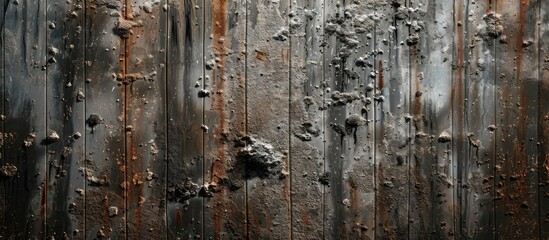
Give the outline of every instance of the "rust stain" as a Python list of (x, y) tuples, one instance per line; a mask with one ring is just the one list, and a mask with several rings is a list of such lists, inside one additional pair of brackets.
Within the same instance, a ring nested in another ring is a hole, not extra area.
[[(451, 106), (452, 112), (456, 113), (457, 116), (455, 117), (457, 126), (456, 129), (458, 139), (462, 139), (465, 137), (463, 132), (464, 122), (464, 113), (465, 105), (463, 70), (465, 59), (464, 31), (463, 26), (458, 24), (457, 27), (457, 39), (456, 54), (457, 56), (455, 69), (453, 73), (456, 80), (454, 87), (452, 88), (451, 99)], [(458, 22), (463, 23), (463, 5), (459, 3), (458, 8)], [(457, 141), (457, 152), (463, 152), (463, 141)]]
[(264, 52), (266, 51), (256, 50), (256, 59), (258, 59), (258, 60), (266, 63), (271, 62), (271, 61), (268, 56), (268, 53)]
[[(225, 176), (225, 156), (226, 144), (223, 138), (223, 134), (225, 127), (225, 123), (224, 84), (225, 79), (224, 72), (225, 57), (227, 51), (224, 40), (227, 32), (227, 11), (226, 0), (212, 1), (213, 20), (212, 24), (213, 34), (212, 46), (215, 56), (220, 60), (217, 64), (218, 67), (215, 71), (212, 78), (213, 83), (212, 85), (217, 88), (215, 92), (219, 93), (212, 97), (212, 110), (218, 110), (218, 124), (214, 133), (214, 137), (217, 144), (217, 149), (216, 159), (214, 160), (212, 174), (210, 181), (218, 181)], [(225, 199), (225, 192), (224, 190), (219, 193), (214, 195), (213, 199), (214, 205), (214, 222), (217, 236), (221, 231), (222, 218), (226, 204)]]
[(519, 111), (520, 115), (518, 120), (519, 120), (518, 134), (515, 146), (515, 154), (517, 158), (521, 164), (518, 170), (525, 174), (528, 170), (528, 165), (527, 167), (528, 159), (523, 144), (526, 139), (527, 119), (528, 119), (527, 106), (527, 88), (525, 80), (521, 79), (522, 67), (522, 63), (524, 50), (523, 45), (523, 39), (526, 16), (526, 11), (528, 7), (529, 0), (521, 0), (518, 23), (519, 27), (515, 44), (515, 49), (517, 54), (515, 63), (516, 65), (516, 75), (515, 80), (520, 81), (521, 85), (521, 91), (519, 99)]
[(378, 83), (378, 90), (382, 90), (384, 86), (384, 82), (383, 67), (383, 62), (384, 61), (380, 60), (379, 61), (378, 67), (379, 66), (378, 70), (379, 74)]
[(109, 202), (108, 193), (105, 193), (105, 195), (103, 199), (103, 223), (106, 227), (110, 227), (111, 223), (109, 215)]
[(282, 63), (286, 63), (289, 62), (289, 49), (281, 49), (281, 57)]
[(307, 229), (311, 230), (313, 229), (310, 229), (311, 225), (310, 219), (305, 207), (302, 206), (301, 209), (301, 217), (302, 215), (301, 219), (303, 220), (303, 224)]
[(41, 204), (40, 208), (41, 220), (41, 228), (44, 228), (44, 230), (46, 226), (47, 210), (47, 185), (46, 178), (44, 178), (41, 184)]
[(546, 183), (549, 183), (549, 153), (547, 153), (545, 157), (545, 163), (546, 179)]
[(265, 217), (265, 228), (266, 232), (263, 236), (267, 239), (269, 239), (271, 224), (271, 220), (269, 215), (267, 214)]

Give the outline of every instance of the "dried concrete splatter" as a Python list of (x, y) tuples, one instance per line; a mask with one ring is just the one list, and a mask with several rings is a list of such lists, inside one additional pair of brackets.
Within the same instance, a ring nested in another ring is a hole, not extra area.
[(283, 154), (274, 150), (272, 145), (264, 142), (256, 138), (247, 136), (242, 139), (246, 142), (246, 146), (241, 149), (238, 153), (237, 158), (240, 160), (245, 162), (246, 168), (246, 174), (248, 178), (252, 178), (256, 177), (263, 178), (280, 175), (284, 167), (284, 163), (282, 159)]
[(481, 38), (487, 41), (492, 40), (490, 39), (495, 39), (501, 36), (504, 30), (502, 23), (501, 15), (493, 12), (490, 12), (486, 14), (481, 18), (484, 20), (477, 28), (477, 35)]
[(5, 163), (0, 169), (0, 174), (1, 172), (2, 176), (8, 177), (12, 177), (16, 175), (17, 173), (17, 168), (16, 166), (9, 163)]
[(104, 119), (98, 114), (94, 113), (90, 115), (86, 121), (87, 125), (92, 129), (91, 132), (92, 134), (95, 130), (95, 127), (104, 122)]

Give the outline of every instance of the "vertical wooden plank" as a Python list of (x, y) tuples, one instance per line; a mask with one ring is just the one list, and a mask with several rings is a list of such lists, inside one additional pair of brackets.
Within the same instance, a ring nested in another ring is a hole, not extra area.
[[(325, 112), (324, 115), (324, 126), (323, 130), (325, 137), (324, 174), (329, 177), (328, 184), (324, 189), (323, 237), (329, 239), (338, 239), (343, 231), (342, 229), (343, 221), (342, 212), (344, 207), (341, 186), (341, 167), (336, 163), (342, 160), (338, 158), (342, 155), (343, 151), (341, 147), (343, 140), (342, 134), (346, 134), (343, 127), (336, 132), (333, 124), (339, 115), (344, 115), (345, 113), (342, 107), (328, 109), (331, 101), (331, 88), (337, 83), (336, 79), (343, 79), (341, 70), (336, 71), (335, 67), (341, 68), (337, 61), (338, 53), (337, 49), (340, 45), (335, 32), (338, 28), (338, 18), (341, 18), (343, 11), (340, 3), (332, 0), (328, 0), (324, 2), (324, 13), (325, 17), (324, 28), (324, 72), (323, 95)], [(360, 95), (356, 93), (356, 98), (360, 99)], [(347, 91), (346, 95), (351, 96)], [(343, 104), (347, 104), (344, 100)], [(354, 100), (350, 98), (351, 102)]]
[(538, 159), (540, 180), (539, 181), (540, 188), (538, 193), (539, 199), (540, 234), (538, 239), (549, 239), (549, 101), (547, 97), (549, 94), (549, 1), (539, 1), (540, 6), (539, 19), (539, 47), (539, 56), (538, 56), (540, 76), (539, 83), (538, 108), (538, 141), (540, 142)]
[[(5, 51), (5, 57), (10, 60), (5, 63), (6, 78), (5, 82), (4, 107), (4, 113), (6, 118), (4, 124), (6, 138), (4, 146), (4, 154), (5, 164), (9, 166), (8, 177), (2, 179), (6, 188), (6, 233), (4, 237), (16, 239), (45, 238), (46, 214), (46, 148), (47, 136), (52, 133), (46, 129), (46, 77), (46, 1), (20, 0), (8, 2), (5, 17), (4, 39), (6, 43)], [(56, 138), (52, 135), (49, 139), (53, 141)]]
[(458, 167), (458, 193), (456, 217), (457, 223), (456, 228), (461, 238), (485, 239), (492, 239), (496, 236), (493, 231), (494, 225), (493, 211), (494, 193), (493, 185), (494, 181), (495, 137), (495, 77), (495, 42), (488, 32), (490, 20), (494, 15), (490, 1), (456, 1), (456, 21), (454, 26), (456, 30), (455, 41), (454, 73), (453, 116), (454, 145), (453, 156)]
[(512, 238), (529, 239), (537, 239), (539, 232), (539, 218), (534, 217), (538, 214), (538, 189), (537, 182), (538, 178), (537, 159), (537, 125), (538, 75), (538, 58), (537, 24), (538, 5), (535, 1), (525, 0), (497, 0), (495, 22), (503, 27), (501, 31), (496, 48), (497, 104), (497, 124), (496, 137), (497, 141), (496, 156), (496, 202), (495, 206), (496, 230), (497, 238), (506, 239)]
[(204, 1), (194, 0), (177, 1), (169, 0), (168, 48), (168, 68), (167, 97), (168, 105), (167, 109), (168, 119), (168, 155), (167, 190), (168, 204), (167, 208), (168, 236), (171, 239), (181, 238), (186, 239), (203, 237), (202, 227), (203, 221), (203, 200), (198, 197), (199, 187), (203, 182), (203, 131), (201, 127), (203, 123), (203, 99), (199, 98), (204, 96), (204, 63), (203, 59), (204, 23)]
[(405, 42), (408, 36), (408, 28), (406, 24), (406, 16), (402, 11), (406, 10), (406, 1), (396, 1), (392, 3), (386, 2), (377, 2), (376, 9), (380, 18), (379, 24), (376, 25), (376, 44), (375, 49), (382, 52), (377, 58), (377, 69), (378, 73), (375, 86), (376, 90), (385, 100), (376, 104), (375, 134), (375, 151), (377, 187), (376, 196), (376, 239), (404, 239), (408, 237), (408, 228), (409, 196), (408, 188), (409, 178), (408, 171), (410, 142), (409, 137), (409, 119), (408, 115), (410, 91), (409, 86), (409, 50)]
[(85, 53), (85, 77), (86, 81), (85, 98), (85, 112), (86, 122), (85, 139), (86, 149), (85, 163), (80, 169), (87, 182), (86, 189), (81, 201), (77, 203), (76, 210), (85, 212), (85, 238), (126, 238), (126, 206), (127, 198), (126, 191), (128, 184), (126, 179), (125, 152), (125, 92), (124, 77), (126, 73), (125, 66), (125, 37), (134, 25), (127, 17), (123, 2), (117, 1), (98, 1), (88, 0), (85, 3), (86, 13), (84, 30), (86, 42)]
[(452, 59), (453, 28), (453, 0), (411, 0), (408, 10), (410, 21), (409, 35), (405, 42), (410, 48), (410, 54), (411, 124), (410, 135), (412, 142), (410, 169), (410, 238), (428, 239), (426, 238), (443, 239), (450, 238), (455, 234), (454, 223), (454, 175), (450, 142), (443, 139), (452, 133), (452, 113), (451, 109), (452, 77), (452, 62), (447, 60)]
[(205, 37), (205, 53), (204, 57), (206, 74), (204, 88), (209, 94), (204, 100), (204, 115), (205, 137), (204, 182), (200, 193), (204, 198), (204, 239), (243, 239), (247, 237), (246, 226), (246, 193), (245, 164), (238, 159), (239, 148), (234, 147), (234, 141), (240, 141), (246, 131), (246, 81), (245, 74), (246, 52), (246, 1), (205, 0)]
[(166, 238), (166, 207), (165, 203), (166, 185), (166, 120), (166, 75), (167, 1), (132, 0), (126, 2), (127, 19), (138, 23), (126, 39), (125, 54), (126, 69), (124, 81), (126, 96), (125, 110), (126, 118), (126, 159), (127, 215), (127, 239), (159, 239)]
[[(248, 1), (247, 42), (248, 47), (247, 74), (247, 137), (243, 140), (245, 146), (240, 150), (239, 159), (245, 162), (247, 179), (248, 237), (252, 239), (268, 238), (277, 239), (291, 238), (290, 180), (289, 171), (291, 167), (289, 159), (289, 73), (290, 49), (288, 16), (290, 4), (289, 0), (269, 0), (265, 1)], [(254, 54), (264, 54), (269, 57), (270, 63), (257, 58), (253, 58)]]
[[(292, 236), (296, 239), (323, 239), (323, 197), (324, 189), (330, 180), (330, 174), (324, 173), (324, 102), (323, 98), (324, 84), (324, 63), (323, 46), (324, 26), (323, 1), (299, 0), (293, 4), (289, 15), (290, 19), (289, 27), (291, 44), (290, 69), (290, 147), (291, 166), (292, 230)], [(261, 58), (260, 54), (255, 56)], [(263, 60), (268, 62), (269, 58)]]
[(327, 167), (332, 176), (331, 182), (327, 192), (326, 209), (331, 209), (326, 214), (326, 236), (336, 239), (374, 238), (375, 214), (374, 206), (375, 202), (374, 144), (374, 105), (383, 99), (374, 89), (376, 74), (376, 55), (380, 53), (374, 50), (375, 40), (375, 25), (379, 17), (374, 13), (375, 1), (364, 0), (342, 3), (331, 1), (326, 3), (326, 23), (325, 32), (330, 35), (325, 61), (329, 64), (327, 71), (326, 109), (326, 157)]
[(47, 48), (42, 50), (47, 52), (47, 95), (46, 100), (47, 108), (46, 117), (47, 129), (55, 131), (60, 139), (47, 145), (47, 201), (47, 232), (46, 236), (51, 238), (80, 237), (77, 233), (84, 230), (84, 211), (76, 211), (75, 207), (83, 210), (83, 201), (78, 201), (86, 184), (84, 177), (79, 170), (81, 166), (85, 165), (84, 159), (85, 155), (84, 143), (85, 139), (85, 91), (84, 68), (84, 40), (83, 32), (85, 12), (83, 2), (57, 2), (49, 0), (47, 4), (47, 22), (51, 25), (47, 29)]
[[(1, 16), (0, 23), (0, 52), (1, 56), (0, 63), (0, 99), (2, 102), (0, 105), (0, 148), (0, 161), (1, 167), (5, 166), (4, 150), (5, 138), (6, 134), (4, 126), (5, 116), (4, 106), (5, 102), (5, 76), (6, 78), (5, 69), (5, 30), (5, 15), (7, 7), (7, 0), (2, 0), (0, 4), (2, 12), (0, 15)], [(0, 213), (6, 213), (6, 190), (5, 185), (6, 181), (0, 180)], [(6, 215), (4, 214), (0, 214), (0, 236), (5, 236), (6, 226)]]

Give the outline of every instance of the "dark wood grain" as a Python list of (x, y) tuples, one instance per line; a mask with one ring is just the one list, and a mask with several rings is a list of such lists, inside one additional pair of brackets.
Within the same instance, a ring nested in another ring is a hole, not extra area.
[(204, 164), (203, 159), (203, 131), (201, 127), (203, 123), (203, 99), (199, 98), (199, 93), (204, 87), (205, 82), (203, 53), (204, 49), (204, 1), (193, 0), (175, 1), (169, 0), (168, 46), (168, 79), (167, 88), (168, 146), (167, 198), (168, 204), (167, 209), (168, 235), (170, 239), (182, 238), (186, 239), (203, 237), (203, 200), (198, 194), (199, 189), (203, 183)]
[(77, 203), (76, 211), (85, 211), (85, 218), (80, 220), (85, 223), (85, 230), (83, 234), (85, 238), (125, 238), (127, 233), (127, 219), (126, 215), (128, 180), (126, 176), (125, 127), (125, 92), (124, 77), (126, 73), (125, 50), (125, 41), (120, 32), (115, 26), (126, 19), (126, 10), (119, 1), (112, 5), (106, 5), (99, 1), (87, 0), (85, 4), (85, 24), (83, 28), (86, 40), (85, 55), (85, 76), (86, 82), (85, 93), (86, 97), (85, 108), (86, 127), (85, 132), (86, 155), (80, 172), (86, 179), (87, 183), (84, 194)]
[[(301, 0), (294, 3), (289, 14), (291, 50), (290, 59), (290, 149), (291, 168), (289, 168), (291, 177), (292, 219), (292, 236), (296, 239), (323, 239), (323, 193), (329, 182), (329, 174), (324, 173), (324, 104), (323, 93), (325, 89), (324, 82), (324, 54), (323, 43), (324, 31), (323, 27), (324, 17), (322, 1)], [(268, 57), (265, 61), (270, 61)], [(255, 56), (261, 57), (261, 54)]]
[(47, 237), (61, 238), (68, 237), (83, 237), (74, 233), (84, 231), (84, 222), (79, 220), (84, 219), (84, 211), (74, 211), (74, 208), (84, 209), (83, 201), (77, 201), (85, 188), (85, 178), (79, 168), (85, 165), (85, 100), (84, 55), (85, 39), (81, 28), (84, 24), (85, 10), (82, 2), (72, 4), (64, 2), (47, 1), (47, 24), (55, 24), (55, 27), (48, 27), (46, 45), (40, 47), (43, 51), (47, 51), (47, 76), (46, 81), (47, 91), (46, 102), (47, 108), (46, 119), (47, 129), (54, 131), (58, 134), (59, 140), (46, 145), (47, 151), (47, 200)]
[(497, 238), (505, 239), (510, 238), (537, 239), (540, 227), (538, 219), (532, 218), (538, 211), (538, 187), (536, 182), (538, 178), (537, 157), (538, 152), (537, 139), (537, 116), (538, 72), (537, 55), (538, 47), (536, 25), (538, 10), (538, 4), (530, 0), (512, 1), (500, 0), (495, 2), (496, 13), (501, 15), (501, 22), (504, 28), (496, 46), (496, 81), (497, 89), (496, 118), (497, 122), (496, 139), (496, 202), (495, 207), (496, 229)]
[[(4, 35), (4, 43), (5, 57), (11, 61), (5, 62), (4, 109), (5, 118), (4, 125), (4, 154), (5, 164), (14, 165), (18, 169), (12, 177), (3, 177), (6, 194), (5, 213), (6, 219), (6, 238), (13, 239), (45, 238), (46, 230), (47, 199), (46, 152), (45, 140), (48, 133), (46, 126), (46, 64), (46, 1), (27, 1), (9, 1), (5, 10)], [(25, 139), (30, 143), (24, 146)]]
[(166, 79), (167, 15), (167, 1), (157, 1), (135, 0), (127, 5), (127, 19), (139, 23), (125, 41), (125, 63), (126, 75), (124, 81), (124, 85), (126, 93), (125, 108), (126, 121), (125, 125), (126, 135), (126, 152), (127, 210), (127, 239), (160, 239), (166, 237), (166, 219), (162, 217), (166, 214), (165, 196), (166, 190), (166, 138), (167, 134), (166, 123), (166, 93), (167, 83)]
[(246, 218), (246, 192), (245, 165), (238, 155), (240, 148), (234, 145), (246, 134), (246, 45), (246, 22), (247, 18), (246, 1), (235, 1), (216, 0), (205, 2), (205, 37), (205, 47), (206, 75), (203, 87), (211, 94), (204, 98), (204, 117), (205, 133), (204, 170), (205, 174), (203, 190), (204, 204), (204, 239), (243, 239), (247, 237)]
[[(247, 94), (247, 134), (250, 139), (246, 141), (247, 148), (243, 149), (242, 160), (246, 162), (247, 180), (248, 238), (253, 239), (286, 239), (291, 237), (290, 178), (289, 172), (291, 165), (289, 154), (289, 96), (290, 42), (288, 38), (288, 16), (290, 8), (290, 0), (248, 2), (247, 45), (246, 90)], [(265, 62), (252, 56), (258, 53), (263, 53), (269, 56), (270, 62)], [(268, 158), (261, 158), (257, 155), (253, 154), (256, 149), (259, 154), (266, 154)], [(277, 162), (271, 167), (267, 167), (266, 162)]]

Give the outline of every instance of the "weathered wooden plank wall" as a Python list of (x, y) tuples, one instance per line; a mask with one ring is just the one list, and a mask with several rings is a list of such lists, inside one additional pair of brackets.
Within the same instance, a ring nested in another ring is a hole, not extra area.
[(549, 59), (549, 1), (538, 0), (206, 0), (3, 0), (0, 75), (1, 174), (0, 199), (0, 239), (319, 239), (549, 239)]

